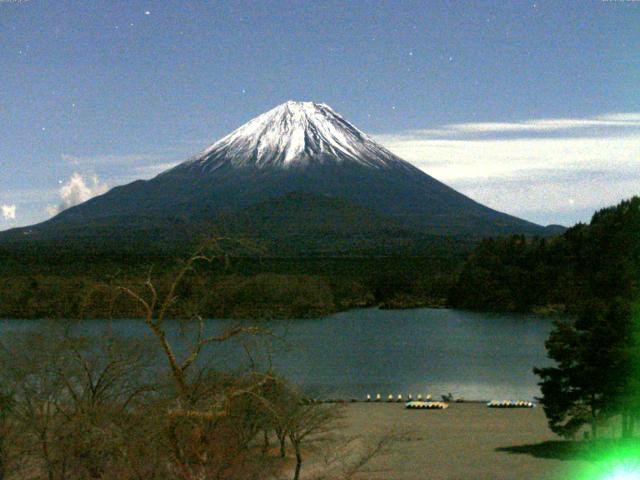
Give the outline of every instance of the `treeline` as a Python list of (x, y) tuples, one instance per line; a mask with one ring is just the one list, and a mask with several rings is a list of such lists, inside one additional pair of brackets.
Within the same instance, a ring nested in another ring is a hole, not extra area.
[[(637, 234), (637, 197), (617, 206), (597, 212), (589, 225), (578, 224), (555, 238), (533, 238), (519, 235), (481, 240), (449, 238), (416, 255), (298, 257), (277, 257), (271, 250), (264, 257), (260, 251), (247, 253), (232, 245), (227, 263), (215, 262), (200, 267), (182, 288), (182, 293), (189, 301), (183, 303), (209, 317), (244, 318), (291, 318), (319, 316), (346, 309), (378, 305), (384, 308), (438, 307), (445, 306), (483, 311), (555, 313), (577, 313), (582, 299), (590, 295), (590, 289), (613, 291), (625, 287), (622, 278), (633, 265), (633, 251), (628, 239)], [(60, 250), (0, 250), (0, 318), (76, 318), (80, 315), (98, 318), (105, 314), (86, 300), (95, 286), (117, 280), (136, 285), (144, 285), (149, 272), (161, 288), (167, 285), (186, 254), (182, 251), (134, 252)], [(622, 276), (593, 285), (585, 279), (602, 277), (602, 270), (616, 268)], [(115, 316), (127, 314), (113, 310)]]
[[(199, 265), (180, 287), (181, 302), (172, 311), (176, 316), (187, 315), (193, 310), (209, 318), (291, 318), (314, 317), (348, 309), (379, 305), (389, 308), (402, 308), (418, 306), (442, 306), (446, 304), (448, 293), (456, 282), (457, 272), (469, 248), (445, 254), (416, 256), (319, 258), (233, 257), (224, 262), (216, 261)], [(117, 281), (142, 288), (150, 274), (160, 290), (167, 290), (181, 261), (167, 254), (148, 257), (94, 255), (90, 256), (22, 257), (21, 261), (7, 262), (0, 266), (0, 318), (83, 318), (128, 317), (132, 312), (116, 307), (108, 311), (90, 299), (97, 288)]]
[[(567, 436), (574, 436), (585, 424), (590, 426), (590, 437), (599, 437), (600, 426), (616, 419), (622, 441), (631, 441), (640, 418), (640, 198), (635, 197), (614, 207), (601, 210), (594, 215), (589, 226), (580, 226), (568, 232), (561, 241), (568, 254), (564, 259), (570, 283), (565, 288), (571, 295), (569, 304), (572, 314), (569, 318), (558, 320), (546, 343), (548, 355), (554, 362), (553, 366), (534, 370), (540, 377), (544, 409), (552, 431)], [(634, 456), (637, 460), (638, 445), (634, 444)]]
[(590, 224), (579, 224), (567, 230), (563, 235), (550, 239), (530, 239), (520, 236), (484, 240), (473, 252), (464, 265), (449, 298), (451, 305), (460, 308), (489, 311), (550, 312), (578, 313), (582, 308), (585, 299), (605, 296), (609, 298), (621, 294), (630, 295), (630, 291), (636, 288), (640, 273), (638, 261), (640, 230), (640, 198), (635, 197), (614, 207), (602, 209), (594, 214)]

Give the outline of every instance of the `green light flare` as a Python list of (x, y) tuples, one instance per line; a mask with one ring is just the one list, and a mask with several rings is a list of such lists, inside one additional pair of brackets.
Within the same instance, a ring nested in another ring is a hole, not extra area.
[(601, 448), (602, 444), (597, 443), (593, 446), (591, 462), (589, 462), (589, 466), (581, 468), (572, 478), (579, 480), (640, 480), (640, 442), (636, 441), (621, 443), (606, 449)]
[(613, 471), (601, 478), (604, 480), (640, 480), (640, 470), (638, 467), (638, 461), (632, 463), (626, 462), (613, 468)]

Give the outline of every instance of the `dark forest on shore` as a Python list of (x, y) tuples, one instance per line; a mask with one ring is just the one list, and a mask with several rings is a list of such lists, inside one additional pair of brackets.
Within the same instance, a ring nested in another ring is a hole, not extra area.
[[(225, 262), (217, 261), (198, 266), (196, 274), (187, 279), (181, 289), (182, 307), (196, 310), (206, 317), (255, 318), (281, 318), (314, 317), (352, 308), (375, 306), (386, 308), (451, 307), (483, 311), (554, 313), (577, 313), (581, 301), (591, 291), (622, 291), (629, 288), (629, 278), (638, 273), (639, 198), (635, 198), (595, 213), (590, 224), (578, 224), (555, 238), (534, 238), (516, 235), (481, 240), (450, 237), (408, 254), (400, 250), (388, 255), (277, 256), (272, 254), (257, 254), (253, 245), (242, 250), (236, 246)], [(56, 318), (99, 317), (106, 314), (87, 299), (95, 285), (114, 281), (142, 286), (150, 273), (161, 289), (168, 284), (181, 263), (179, 259), (188, 257), (186, 247), (176, 251), (142, 252), (103, 250), (79, 250), (41, 247), (0, 247), (0, 318)], [(114, 316), (128, 316), (132, 313), (115, 309)], [(615, 271), (611, 279), (603, 272)], [(595, 279), (596, 285), (586, 282), (587, 278)]]

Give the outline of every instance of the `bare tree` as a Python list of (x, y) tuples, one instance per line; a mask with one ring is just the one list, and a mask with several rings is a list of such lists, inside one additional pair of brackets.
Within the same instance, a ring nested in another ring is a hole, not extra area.
[(196, 264), (201, 262), (210, 263), (215, 260), (221, 261), (227, 264), (229, 260), (222, 247), (220, 242), (233, 240), (227, 237), (216, 237), (199, 249), (185, 261), (183, 265), (177, 272), (166, 293), (160, 294), (151, 277), (150, 270), (145, 283), (145, 292), (138, 292), (130, 287), (122, 285), (98, 285), (97, 289), (113, 291), (115, 295), (111, 297), (111, 304), (115, 303), (120, 295), (124, 295), (131, 299), (142, 311), (144, 321), (158, 341), (164, 353), (181, 400), (188, 403), (190, 392), (188, 377), (188, 372), (204, 348), (211, 344), (222, 343), (242, 334), (256, 334), (263, 331), (257, 327), (239, 325), (232, 327), (217, 335), (205, 335), (205, 321), (199, 314), (195, 314), (188, 319), (177, 319), (184, 323), (189, 323), (197, 325), (197, 334), (184, 358), (179, 359), (175, 349), (168, 337), (165, 321), (169, 318), (172, 309), (180, 299), (177, 292), (188, 274), (194, 271)]
[(288, 427), (288, 435), (295, 453), (296, 462), (293, 480), (299, 480), (303, 460), (302, 453), (302, 444), (312, 436), (318, 436), (329, 431), (331, 421), (335, 418), (335, 414), (333, 410), (323, 405), (311, 403), (309, 404), (299, 404), (297, 408), (292, 412)]
[[(189, 343), (186, 353), (180, 355), (170, 338), (166, 324), (180, 298), (178, 291), (188, 275), (194, 272), (197, 264), (218, 261), (229, 263), (221, 243), (232, 240), (222, 236), (210, 241), (185, 261), (164, 293), (157, 289), (149, 273), (142, 292), (125, 285), (100, 285), (99, 289), (111, 292), (112, 305), (122, 296), (130, 299), (141, 312), (144, 322), (157, 340), (166, 359), (177, 394), (174, 405), (168, 411), (165, 431), (170, 447), (176, 475), (187, 480), (197, 479), (212, 475), (212, 471), (220, 478), (236, 459), (243, 454), (249, 441), (253, 439), (260, 429), (254, 416), (241, 411), (238, 406), (243, 403), (254, 402), (264, 384), (269, 381), (270, 375), (253, 372), (248, 379), (243, 379), (212, 374), (205, 368), (194, 368), (200, 355), (208, 347), (226, 342), (238, 336), (265, 334), (264, 330), (257, 327), (238, 324), (212, 336), (205, 333), (205, 320), (197, 312), (187, 318), (176, 319), (183, 325), (196, 327), (195, 335)], [(231, 418), (235, 422), (233, 435), (229, 435)], [(226, 438), (225, 442), (220, 441), (220, 434)]]
[(100, 478), (116, 465), (123, 465), (128, 447), (125, 432), (142, 423), (142, 419), (135, 413), (138, 406), (144, 404), (153, 387), (145, 381), (147, 365), (143, 351), (139, 345), (113, 338), (92, 339), (74, 335), (67, 330), (62, 331), (50, 324), (51, 329), (32, 332), (20, 337), (16, 336), (4, 344), (0, 355), (3, 387), (12, 392), (11, 405), (6, 421), (14, 431), (13, 443), (6, 448), (22, 459), (22, 465), (12, 465), (14, 473), (30, 469), (43, 472), (48, 480), (72, 478)]
[(11, 427), (10, 416), (14, 406), (14, 401), (13, 394), (1, 392), (0, 395), (0, 480), (5, 480), (10, 456)]
[(350, 480), (365, 475), (369, 476), (372, 472), (381, 473), (387, 470), (381, 469), (372, 469), (371, 464), (378, 458), (388, 453), (391, 448), (402, 436), (388, 432), (367, 441), (358, 436), (336, 439), (332, 439), (333, 448), (324, 456), (324, 468), (322, 472), (314, 477), (314, 480), (322, 480), (331, 479)]
[[(248, 343), (260, 340), (269, 333), (258, 327), (239, 324), (213, 334), (207, 332), (204, 319), (195, 313), (185, 318), (176, 318), (175, 305), (181, 301), (181, 284), (200, 262), (227, 261), (217, 238), (208, 248), (198, 251), (182, 265), (171, 282), (163, 288), (157, 288), (149, 273), (144, 285), (100, 285), (96, 291), (102, 292), (110, 305), (123, 301), (140, 312), (168, 367), (158, 370), (148, 345), (108, 335), (93, 337), (77, 335), (70, 326), (53, 324), (3, 343), (0, 349), (1, 374), (0, 392), (7, 392), (7, 397), (0, 395), (0, 477), (58, 480), (94, 479), (109, 480), (162, 480), (173, 478), (186, 480), (274, 478), (284, 471), (299, 480), (302, 467), (314, 445), (322, 445), (334, 428), (335, 410), (324, 405), (310, 403), (292, 386), (272, 373), (271, 367), (262, 372), (249, 351)], [(247, 334), (245, 346), (251, 365), (244, 373), (215, 371), (202, 362), (204, 351)], [(189, 332), (185, 351), (177, 345), (169, 319), (182, 322)], [(348, 479), (379, 452), (374, 449), (340, 471)], [(295, 456), (295, 470), (289, 473), (285, 462), (287, 440)], [(269, 439), (275, 433), (280, 445), (280, 455), (269, 455)]]

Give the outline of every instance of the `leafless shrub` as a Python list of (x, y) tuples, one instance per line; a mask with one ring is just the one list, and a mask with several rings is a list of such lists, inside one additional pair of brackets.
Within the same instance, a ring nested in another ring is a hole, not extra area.
[[(271, 334), (254, 325), (237, 324), (213, 334), (207, 332), (204, 319), (195, 313), (177, 320), (171, 311), (179, 300), (183, 282), (199, 262), (227, 261), (218, 238), (185, 261), (170, 284), (160, 292), (149, 273), (144, 285), (136, 287), (115, 282), (98, 285), (86, 301), (102, 300), (111, 308), (132, 308), (140, 313), (168, 368), (159, 368), (149, 340), (135, 341), (107, 334), (96, 337), (79, 335), (72, 324), (52, 323), (31, 332), (6, 338), (0, 347), (0, 478), (63, 480), (90, 479), (113, 480), (215, 479), (243, 480), (288, 477), (299, 480), (303, 464), (315, 465), (310, 473), (331, 472), (332, 478), (352, 478), (381, 451), (385, 441), (375, 448), (351, 452), (352, 442), (335, 436), (337, 412), (335, 408), (308, 402), (298, 390), (274, 374), (269, 367), (261, 371), (252, 359), (251, 343)], [(215, 355), (215, 347), (247, 335), (251, 342), (243, 342), (251, 363), (249, 370), (233, 373), (216, 371), (203, 362), (203, 351)], [(186, 349), (177, 348), (169, 321), (170, 317), (188, 331)], [(321, 452), (331, 444), (337, 453), (329, 469), (316, 469)], [(273, 452), (270, 447), (274, 436), (279, 447)], [(293, 455), (293, 466), (287, 450), (288, 445)]]

